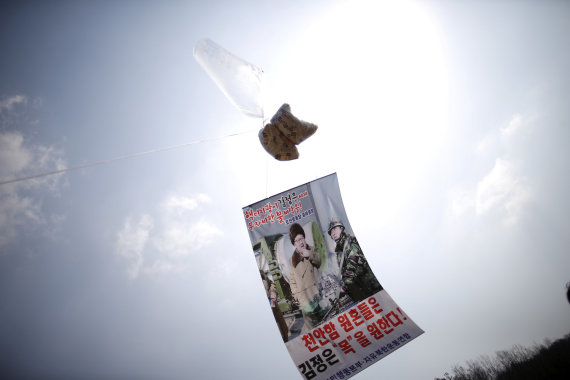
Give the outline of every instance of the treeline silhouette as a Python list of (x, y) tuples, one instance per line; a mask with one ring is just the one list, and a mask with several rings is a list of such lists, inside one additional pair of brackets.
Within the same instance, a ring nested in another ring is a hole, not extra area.
[(499, 380), (554, 379), (570, 379), (570, 333), (563, 338), (559, 339), (552, 343), (547, 340), (544, 344), (537, 344), (529, 349), (516, 344), (510, 351), (497, 351), (494, 360), (485, 355), (474, 361), (467, 361), (465, 366), (454, 366), (451, 374), (446, 372), (442, 378), (438, 378), (434, 380), (485, 380), (490, 379)]

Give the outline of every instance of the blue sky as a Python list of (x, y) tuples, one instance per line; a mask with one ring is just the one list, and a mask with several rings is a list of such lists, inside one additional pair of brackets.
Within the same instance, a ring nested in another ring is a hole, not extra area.
[[(231, 134), (235, 136), (69, 172), (0, 186), (0, 369), (16, 378), (185, 378), (286, 379), (298, 377), (265, 301), (240, 208), (271, 195), (336, 171), (347, 213), (370, 264), (386, 290), (426, 333), (407, 346), (356, 376), (360, 379), (394, 378), (423, 379), (442, 375), (454, 365), (495, 351), (561, 337), (570, 331), (565, 285), (570, 279), (569, 158), (569, 74), (570, 4), (560, 1), (443, 2), (291, 1), (134, 2), (31, 1), (2, 3), (0, 11), (0, 177), (2, 181)], [(316, 134), (299, 146), (300, 159), (288, 163), (272, 160), (257, 142), (261, 120), (245, 116), (233, 107), (192, 57), (194, 43), (205, 36), (265, 70), (265, 113), (271, 115), (286, 101), (297, 116), (320, 125)]]

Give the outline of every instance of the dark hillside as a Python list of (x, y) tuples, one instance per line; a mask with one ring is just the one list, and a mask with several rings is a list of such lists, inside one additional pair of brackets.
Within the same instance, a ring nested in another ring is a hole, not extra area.
[(467, 368), (460, 366), (455, 366), (452, 370), (452, 374), (447, 373), (441, 378), (435, 380), (485, 380), (489, 379), (504, 380), (513, 380), (570, 379), (570, 334), (550, 344), (537, 345), (532, 348), (526, 348), (516, 345), (509, 351), (498, 351), (494, 360), (485, 355), (474, 361), (467, 361)]

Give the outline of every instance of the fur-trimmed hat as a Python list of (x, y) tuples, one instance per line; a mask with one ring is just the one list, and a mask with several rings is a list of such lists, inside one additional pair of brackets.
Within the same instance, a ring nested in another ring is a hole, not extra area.
[(305, 237), (305, 233), (303, 228), (297, 223), (293, 223), (290, 228), (289, 233), (291, 244), (294, 244), (295, 238), (297, 235), (301, 235), (304, 237)]

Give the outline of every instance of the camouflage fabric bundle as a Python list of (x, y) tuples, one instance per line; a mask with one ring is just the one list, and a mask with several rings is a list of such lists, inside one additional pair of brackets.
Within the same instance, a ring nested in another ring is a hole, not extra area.
[(284, 103), (264, 128), (259, 131), (259, 138), (261, 143), (265, 150), (275, 158), (283, 161), (296, 159), (300, 156), (296, 146), (316, 132), (318, 127), (314, 124), (300, 120), (292, 114), (289, 104)]

